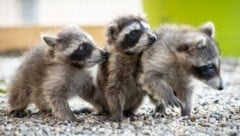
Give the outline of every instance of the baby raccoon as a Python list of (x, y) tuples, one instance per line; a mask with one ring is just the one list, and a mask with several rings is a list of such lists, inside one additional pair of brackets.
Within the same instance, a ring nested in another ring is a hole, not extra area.
[(19, 117), (25, 116), (24, 110), (26, 109), (29, 103), (33, 103), (42, 111), (47, 111), (51, 110), (53, 114), (54, 114), (61, 119), (66, 120), (74, 120), (76, 119), (69, 106), (67, 100), (73, 96), (78, 95), (98, 108), (103, 102), (97, 97), (102, 96), (101, 92), (97, 90), (92, 81), (92, 78), (87, 68), (91, 67), (104, 61), (108, 54), (97, 48), (90, 38), (86, 33), (76, 26), (70, 26), (55, 35), (43, 35), (42, 38), (45, 44), (39, 45), (35, 47), (26, 54), (23, 62), (17, 71), (11, 83), (8, 88), (8, 103), (10, 107), (10, 114)]
[(141, 77), (142, 81), (141, 81), (144, 86), (144, 90), (146, 90), (149, 95), (151, 99), (157, 106), (156, 110), (165, 114), (165, 105), (177, 106), (181, 106), (181, 116), (190, 116), (191, 112), (192, 104), (192, 88), (190, 84), (192, 77), (197, 78), (211, 87), (219, 90), (223, 90), (222, 79), (220, 73), (220, 63), (219, 50), (216, 42), (214, 39), (214, 23), (208, 22), (198, 28), (194, 28), (189, 26), (165, 25), (161, 26), (156, 32), (158, 39), (150, 48), (143, 53), (142, 58), (143, 73)]
[(151, 45), (156, 39), (156, 35), (151, 32), (149, 26), (146, 21), (142, 17), (136, 16), (124, 16), (116, 19), (108, 26), (107, 31), (107, 44), (105, 48), (109, 55), (108, 60), (99, 65), (98, 76), (98, 83), (99, 87), (104, 93), (108, 103), (108, 107), (105, 109), (109, 109), (111, 115), (111, 119), (116, 121), (120, 121), (123, 115), (128, 116), (132, 115), (135, 111), (140, 105), (143, 99), (144, 94), (143, 91), (139, 90), (138, 83), (137, 85), (138, 73), (140, 64), (139, 64), (141, 53)]

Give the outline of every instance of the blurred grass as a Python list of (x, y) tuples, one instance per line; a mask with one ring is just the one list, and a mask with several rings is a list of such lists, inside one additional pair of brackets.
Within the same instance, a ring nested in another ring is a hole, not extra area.
[(0, 93), (6, 93), (6, 91), (2, 89), (0, 89)]
[(6, 93), (5, 87), (6, 89), (6, 83), (2, 80), (0, 80), (0, 93)]
[(240, 56), (240, 1), (236, 0), (221, 1), (215, 0), (194, 0), (196, 1), (190, 0), (143, 0), (145, 10), (148, 16), (148, 20), (153, 28), (157, 27), (159, 24), (167, 22), (180, 23), (190, 24), (196, 26), (198, 26), (207, 21), (212, 21), (215, 23), (216, 31), (216, 38), (219, 43), (221, 50), (222, 56)]

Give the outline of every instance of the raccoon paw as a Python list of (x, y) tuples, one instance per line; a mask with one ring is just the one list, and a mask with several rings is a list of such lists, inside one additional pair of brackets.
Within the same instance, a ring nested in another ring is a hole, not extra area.
[(78, 115), (81, 114), (89, 114), (94, 112), (94, 110), (89, 108), (85, 108), (78, 110), (74, 110), (73, 112)]
[(101, 111), (103, 112), (98, 112), (94, 115), (96, 115), (103, 116), (101, 115), (105, 116), (111, 114), (107, 111)]
[(47, 116), (52, 116), (52, 111), (49, 109), (43, 109), (45, 110), (40, 110), (36, 113), (32, 113), (35, 114), (43, 114)]
[(128, 117), (133, 117), (134, 115), (135, 114), (131, 111), (123, 111), (123, 116)]
[(163, 116), (162, 117), (169, 115), (166, 113), (166, 108), (164, 104), (162, 103), (158, 106), (156, 106), (155, 112), (158, 113), (159, 113)]
[(174, 95), (173, 91), (164, 91), (163, 96), (164, 102), (165, 100), (166, 105), (171, 105), (169, 106), (176, 107), (174, 106), (178, 107), (182, 107), (182, 102)]
[(75, 122), (79, 120), (73, 115), (66, 115), (68, 116), (60, 117), (59, 118), (66, 121), (70, 121)]
[(14, 110), (10, 112), (9, 115), (15, 117), (22, 118), (28, 115), (27, 114), (24, 110)]
[(121, 122), (124, 118), (121, 114), (119, 115), (120, 114), (116, 115), (112, 115), (110, 118), (111, 121), (117, 122)]
[(181, 110), (181, 116), (186, 116), (190, 117), (191, 115), (191, 107), (184, 106)]
[(40, 110), (39, 113), (45, 113), (43, 114), (47, 113), (45, 114), (50, 113), (51, 113), (51, 110), (49, 109), (43, 109), (45, 110)]

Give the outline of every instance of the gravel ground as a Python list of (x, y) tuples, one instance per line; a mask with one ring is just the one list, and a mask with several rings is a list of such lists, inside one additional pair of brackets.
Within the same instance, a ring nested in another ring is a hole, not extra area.
[[(225, 90), (221, 91), (213, 90), (197, 82), (193, 82), (196, 84), (194, 99), (193, 117), (179, 117), (179, 109), (175, 108), (169, 108), (167, 109), (169, 116), (165, 117), (162, 117), (158, 114), (154, 114), (154, 108), (147, 98), (146, 99), (134, 118), (130, 119), (128, 118), (123, 120), (123, 122), (119, 123), (108, 121), (105, 116), (99, 116), (92, 114), (75, 115), (82, 121), (76, 122), (61, 121), (50, 115), (37, 113), (37, 109), (32, 104), (28, 110), (32, 112), (31, 116), (20, 118), (14, 118), (6, 116), (6, 96), (4, 93), (0, 93), (0, 135), (25, 135), (29, 136), (36, 135), (130, 135), (128, 136), (137, 135), (151, 135), (155, 136), (162, 135), (166, 136), (177, 135), (226, 135), (235, 136), (240, 135), (240, 66), (240, 59), (225, 58), (222, 63), (222, 75), (225, 82)], [(19, 63), (19, 58), (10, 59), (8, 58), (0, 58), (0, 88), (5, 89), (5, 83), (7, 83), (9, 78)], [(76, 109), (87, 106), (90, 106), (79, 98), (70, 101), (71, 108)]]

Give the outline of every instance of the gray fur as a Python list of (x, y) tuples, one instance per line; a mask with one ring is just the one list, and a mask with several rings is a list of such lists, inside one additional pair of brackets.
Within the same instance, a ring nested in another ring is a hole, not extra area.
[[(67, 101), (70, 98), (77, 95), (89, 102), (98, 110), (102, 110), (100, 106), (105, 104), (104, 99), (98, 98), (103, 96), (93, 83), (92, 78), (87, 68), (95, 65), (101, 62), (105, 59), (104, 52), (96, 47), (94, 43), (86, 36), (85, 32), (76, 27), (71, 26), (64, 29), (55, 35), (43, 35), (42, 39), (47, 44), (43, 44), (36, 46), (25, 54), (25, 58), (13, 77), (11, 84), (8, 87), (8, 103), (10, 107), (9, 111), (17, 116), (19, 116), (27, 107), (30, 103), (34, 103), (38, 107), (40, 111), (47, 111), (51, 110), (54, 115), (64, 120), (77, 120), (70, 108)], [(79, 50), (76, 49), (84, 42), (90, 44), (86, 46), (91, 46), (91, 52), (87, 56), (83, 56), (77, 60), (72, 60), (70, 56)]]
[[(107, 40), (108, 42), (105, 48), (108, 53), (109, 51), (109, 59), (103, 63), (99, 65), (98, 76), (98, 84), (100, 89), (104, 93), (108, 103), (108, 109), (111, 115), (111, 119), (116, 121), (120, 121), (124, 114), (126, 116), (132, 115), (137, 109), (140, 105), (142, 101), (145, 94), (141, 89), (138, 83), (140, 60), (141, 53), (146, 49), (153, 43), (155, 39), (155, 35), (150, 31), (146, 24), (142, 25), (141, 22), (146, 20), (142, 18), (137, 16), (125, 16), (116, 19), (111, 23), (107, 29)], [(126, 43), (125, 39), (127, 34), (129, 34), (136, 29), (142, 32), (138, 39), (139, 40), (132, 44)], [(140, 26), (144, 28), (140, 30)]]
[[(222, 82), (220, 74), (220, 70), (219, 53), (218, 46), (213, 38), (214, 32), (214, 25), (211, 23), (207, 23), (200, 27), (201, 28), (196, 28), (188, 26), (168, 25), (164, 25), (159, 27), (156, 32), (158, 39), (153, 45), (144, 52), (142, 58), (143, 74), (141, 75), (140, 82), (144, 85), (143, 88), (148, 94), (157, 107), (156, 109), (161, 109), (165, 114), (165, 109), (162, 105), (181, 106), (181, 115), (183, 116), (191, 114), (192, 102), (192, 87), (190, 84), (192, 77), (196, 78), (202, 81), (212, 87), (218, 89), (222, 89)], [(217, 67), (215, 73), (216, 73), (213, 77), (209, 78), (203, 78), (197, 75), (197, 73), (193, 68), (204, 66), (210, 64), (210, 63)]]

